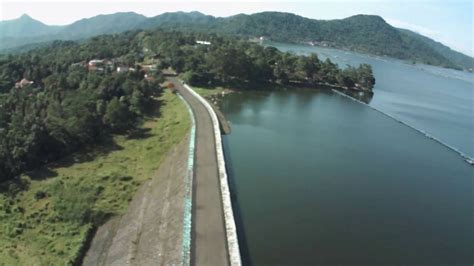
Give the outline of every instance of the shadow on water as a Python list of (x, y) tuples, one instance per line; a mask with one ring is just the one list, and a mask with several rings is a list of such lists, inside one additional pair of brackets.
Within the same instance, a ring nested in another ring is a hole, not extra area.
[(233, 172), (232, 161), (230, 157), (229, 147), (228, 142), (225, 136), (223, 136), (223, 146), (224, 154), (226, 165), (226, 169), (228, 176), (229, 187), (230, 191), (232, 204), (232, 208), (234, 213), (234, 219), (236, 224), (238, 237), (239, 247), (243, 266), (244, 265), (252, 265), (252, 263), (246, 238), (244, 225), (242, 217), (242, 213), (239, 205), (237, 199), (237, 191), (234, 178)]

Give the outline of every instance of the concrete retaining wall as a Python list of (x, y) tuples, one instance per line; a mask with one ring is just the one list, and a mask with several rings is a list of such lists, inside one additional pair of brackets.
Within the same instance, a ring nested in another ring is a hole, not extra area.
[(218, 119), (216, 114), (208, 102), (191, 88), (184, 83), (184, 87), (200, 101), (205, 107), (209, 113), (212, 119), (216, 145), (217, 162), (219, 171), (220, 185), (225, 222), (228, 250), (230, 265), (233, 266), (241, 266), (241, 259), (236, 228), (233, 212), (228, 182), (222, 145), (221, 132), (220, 132)]

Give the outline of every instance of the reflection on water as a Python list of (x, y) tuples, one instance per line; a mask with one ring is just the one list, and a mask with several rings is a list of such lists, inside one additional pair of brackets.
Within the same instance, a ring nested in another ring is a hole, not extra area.
[(300, 54), (317, 53), (322, 60), (329, 58), (341, 66), (367, 63), (372, 65), (376, 82), (374, 89), (374, 95), (370, 102), (371, 106), (428, 134), (474, 159), (474, 74), (470, 73), (419, 64), (413, 65), (399, 60), (393, 59), (376, 57), (338, 50), (300, 45), (293, 45), (277, 43), (268, 43), (281, 50), (294, 52)]
[(219, 105), (232, 125), (232, 133), (224, 137), (226, 157), (239, 209), (239, 236), (246, 236), (242, 241), (244, 259), (258, 265), (472, 265), (473, 235), (473, 168), (459, 159), (458, 155), (407, 127), (366, 106), (325, 90), (258, 92), (237, 93), (225, 96)]

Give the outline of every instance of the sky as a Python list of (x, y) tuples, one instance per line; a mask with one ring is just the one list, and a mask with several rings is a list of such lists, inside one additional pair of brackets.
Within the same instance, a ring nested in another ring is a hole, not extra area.
[(246, 0), (234, 1), (227, 0), (215, 1), (189, 1), (177, 0), (173, 1), (149, 0), (128, 1), (118, 0), (60, 0), (0, 0), (0, 20), (6, 20), (18, 18), (25, 13), (38, 20), (49, 25), (66, 25), (83, 18), (87, 18), (100, 14), (107, 14), (126, 11), (132, 11), (150, 17), (166, 12), (181, 11), (199, 11), (206, 14), (216, 16), (228, 16), (243, 13), (250, 14), (265, 11), (274, 11), (289, 12), (313, 19), (339, 19), (358, 14), (369, 14), (382, 16), (389, 23), (393, 26), (412, 30), (436, 40), (454, 49), (474, 57), (473, 37), (474, 33), (473, 24), (474, 0), (367, 0), (363, 1), (355, 0), (338, 0), (286, 1), (270, 0), (250, 1)]

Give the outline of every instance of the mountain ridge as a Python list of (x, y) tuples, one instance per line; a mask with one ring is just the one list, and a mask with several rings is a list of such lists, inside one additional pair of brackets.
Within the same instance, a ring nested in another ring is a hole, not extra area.
[(0, 50), (11, 51), (18, 47), (34, 47), (33, 43), (42, 43), (54, 40), (78, 40), (103, 34), (109, 34), (118, 33), (130, 30), (143, 30), (157, 28), (173, 30), (210, 32), (222, 34), (236, 35), (249, 38), (265, 36), (271, 40), (296, 43), (323, 43), (331, 47), (384, 56), (456, 69), (474, 69), (474, 59), (425, 36), (408, 30), (395, 28), (386, 22), (382, 17), (374, 15), (356, 15), (341, 19), (329, 20), (321, 20), (306, 18), (292, 13), (268, 11), (252, 14), (238, 14), (227, 17), (214, 17), (197, 11), (187, 12), (178, 11), (165, 13), (152, 17), (147, 17), (134, 12), (121, 12), (85, 18), (64, 26), (49, 26), (24, 14), (18, 19), (6, 21), (0, 21)]
[(34, 19), (25, 13), (20, 16), (19, 18), (10, 20), (0, 21), (0, 38), (11, 37), (18, 37), (19, 33), (23, 35), (28, 35), (29, 37), (38, 36), (45, 34), (51, 34), (55, 33), (60, 30), (63, 26), (46, 25), (42, 22), (38, 20)]

